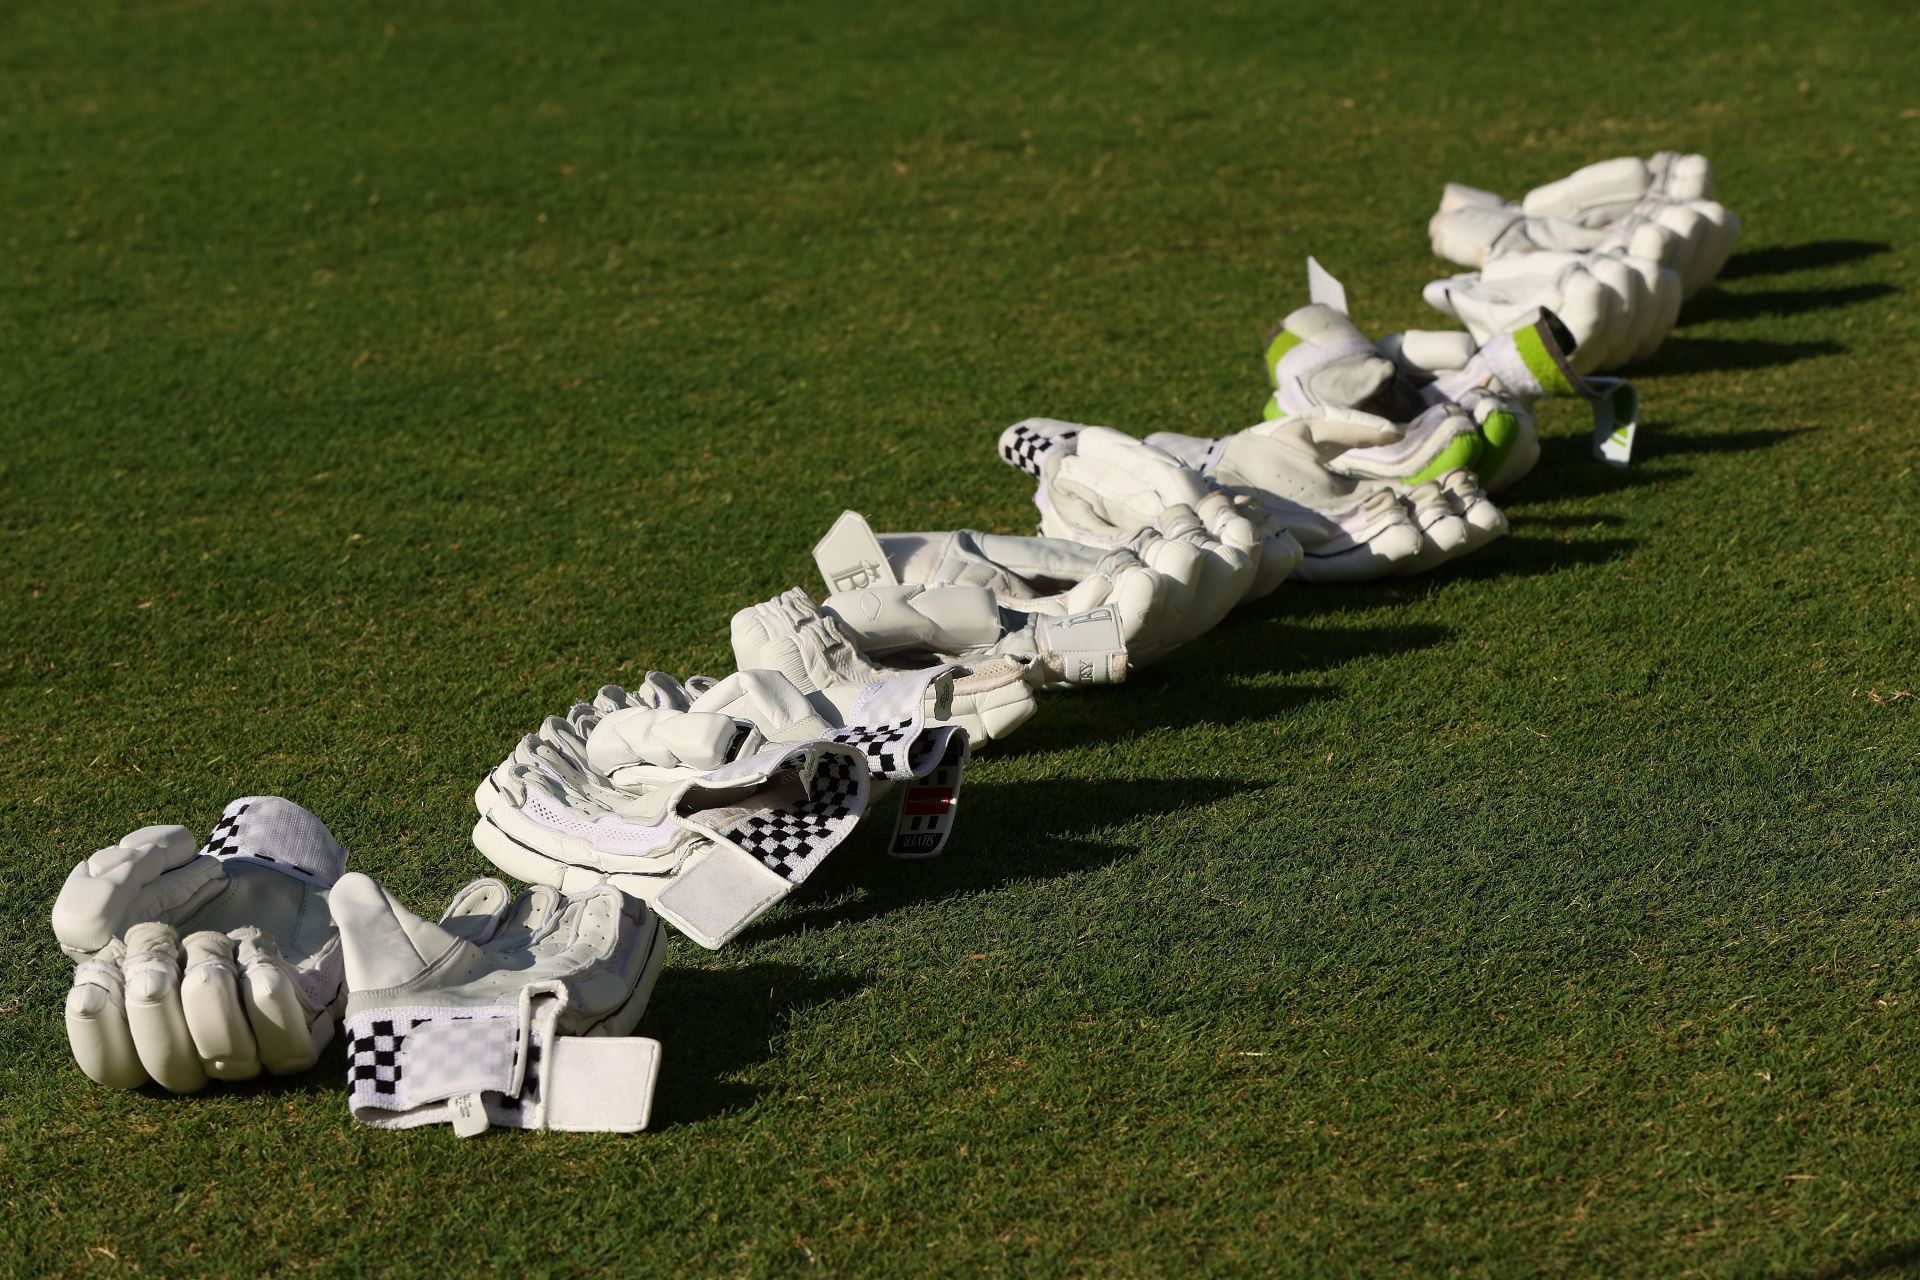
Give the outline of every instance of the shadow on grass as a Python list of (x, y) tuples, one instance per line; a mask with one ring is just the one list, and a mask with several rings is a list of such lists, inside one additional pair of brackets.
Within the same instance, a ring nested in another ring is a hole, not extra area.
[(1584, 529), (1602, 527), (1613, 529), (1624, 527), (1628, 521), (1622, 516), (1605, 512), (1587, 515), (1528, 515), (1524, 522), (1526, 530), (1563, 528), (1568, 529)]
[(869, 984), (864, 974), (820, 974), (793, 965), (764, 963), (733, 969), (668, 968), (652, 996), (645, 1018), (635, 1033), (656, 1038), (668, 1047), (670, 1067), (660, 1073), (651, 1130), (708, 1119), (751, 1105), (761, 1091), (729, 1077), (773, 1056), (775, 1042), (798, 1012), (853, 997)]
[[(1593, 456), (1590, 433), (1582, 432), (1563, 434), (1542, 435), (1540, 459), (1535, 468), (1511, 491), (1496, 499), (1510, 515), (1523, 510), (1531, 503), (1603, 496), (1652, 485), (1665, 484), (1692, 474), (1682, 467), (1651, 471), (1640, 465), (1617, 467), (1602, 462)], [(1660, 422), (1641, 422), (1635, 448), (1650, 453), (1653, 442), (1661, 438), (1667, 427)]]
[(1658, 375), (1758, 369), (1788, 365), (1815, 358), (1846, 354), (1849, 349), (1845, 345), (1825, 339), (1793, 342), (1779, 342), (1755, 339), (1685, 338), (1676, 334), (1669, 337), (1649, 360), (1635, 364), (1625, 372), (1632, 375)]
[(1788, 316), (1858, 304), (1895, 294), (1900, 290), (1886, 281), (1825, 288), (1731, 292), (1718, 288), (1710, 288), (1689, 300), (1676, 325), (1676, 332), (1698, 323), (1720, 320), (1739, 320), (1767, 316)]
[(1762, 428), (1725, 432), (1662, 432), (1645, 438), (1648, 455), (1679, 456), (1744, 452), (1767, 448), (1813, 430), (1810, 426), (1809, 427)]
[[(1015, 759), (1102, 742), (1123, 741), (1144, 732), (1277, 720), (1305, 705), (1342, 696), (1337, 686), (1320, 683), (1275, 683), (1263, 677), (1290, 677), (1333, 670), (1364, 658), (1407, 654), (1441, 644), (1454, 634), (1448, 627), (1430, 624), (1304, 627), (1296, 621), (1323, 611), (1329, 588), (1317, 584), (1311, 587), (1284, 586), (1272, 596), (1237, 610), (1213, 630), (1182, 647), (1178, 654), (1142, 671), (1130, 673), (1124, 691), (1130, 715), (1115, 718), (1111, 692), (1097, 689), (1046, 694), (1043, 713), (1008, 743), (994, 746), (995, 759)], [(1334, 586), (1338, 609), (1353, 608), (1356, 599)], [(1389, 599), (1416, 594), (1404, 589)]]
[(1717, 278), (1723, 280), (1782, 274), (1858, 261), (1890, 252), (1890, 242), (1852, 239), (1832, 239), (1792, 245), (1775, 245), (1736, 253), (1727, 263)]
[(1481, 581), (1494, 578), (1535, 576), (1606, 564), (1624, 555), (1639, 544), (1639, 539), (1619, 538), (1600, 538), (1569, 542), (1556, 538), (1539, 538), (1524, 536), (1524, 532), (1518, 536), (1510, 535), (1463, 561), (1444, 581), (1462, 582)]
[[(1526, 536), (1526, 530), (1536, 524), (1530, 517), (1515, 522), (1517, 531), (1470, 555), (1420, 575), (1348, 584), (1316, 584), (1310, 591), (1302, 589), (1289, 600), (1289, 613), (1302, 618), (1350, 611), (1389, 608), (1412, 600), (1429, 599), (1456, 582), (1475, 582), (1500, 577), (1530, 577), (1607, 563), (1639, 546), (1638, 538), (1599, 538), (1576, 541)], [(1599, 515), (1586, 517), (1554, 517), (1553, 525), (1584, 528), (1599, 524), (1620, 524), (1620, 516)], [(1443, 628), (1434, 629), (1440, 633), (1431, 643), (1437, 643), (1449, 633)]]
[(801, 901), (748, 935), (753, 942), (872, 920), (917, 905), (991, 892), (1015, 884), (1074, 875), (1111, 864), (1136, 852), (1132, 845), (1100, 838), (1098, 832), (1142, 818), (1197, 809), (1230, 795), (1259, 789), (1263, 783), (1216, 777), (1089, 781), (1076, 778), (1006, 783), (963, 790), (952, 851), (938, 858), (905, 862), (884, 856), (883, 828), (891, 824), (892, 805), (882, 803), (884, 819), (865, 827), (803, 887)]
[(1856, 1260), (1805, 1274), (1806, 1280), (1866, 1280), (1870, 1277), (1893, 1275), (1911, 1275), (1920, 1270), (1920, 1242), (1909, 1242), (1874, 1251)]

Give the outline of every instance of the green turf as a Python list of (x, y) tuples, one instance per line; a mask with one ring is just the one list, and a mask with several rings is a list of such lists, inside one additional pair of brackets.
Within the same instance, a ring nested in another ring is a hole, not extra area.
[[(32, 3), (0, 15), (0, 937), (0, 1269), (13, 1273), (682, 1272), (1879, 1275), (1920, 1267), (1916, 814), (1920, 814), (1915, 208), (1920, 172), (1912, 7), (1396, 4), (1355, 17), (1303, 6), (692, 4)], [(364, 869), (425, 910), (486, 865), (467, 847), (472, 782), (524, 731), (602, 681), (723, 668), (730, 611), (813, 576), (806, 548), (847, 505), (892, 528), (1031, 529), (1030, 485), (991, 455), (999, 427), (1028, 414), (1212, 434), (1246, 425), (1262, 404), (1261, 336), (1303, 297), (1306, 252), (1343, 277), (1370, 331), (1427, 323), (1425, 220), (1445, 179), (1517, 192), (1591, 160), (1671, 146), (1708, 152), (1748, 233), (1741, 253), (1639, 378), (1644, 459), (1624, 474), (1591, 463), (1576, 408), (1550, 407), (1543, 463), (1511, 500), (1512, 537), (1433, 577), (1347, 590), (1291, 586), (1125, 688), (1064, 697), (972, 772), (954, 845), (932, 865), (891, 863), (864, 832), (787, 906), (717, 956), (678, 942), (642, 1030), (667, 1046), (655, 1132), (638, 1137), (373, 1132), (348, 1121), (338, 1047), (307, 1077), (181, 1099), (89, 1087), (69, 1061), (58, 1012), (69, 974), (45, 915), (71, 862), (143, 822), (209, 824), (233, 794), (287, 793), (325, 816)]]

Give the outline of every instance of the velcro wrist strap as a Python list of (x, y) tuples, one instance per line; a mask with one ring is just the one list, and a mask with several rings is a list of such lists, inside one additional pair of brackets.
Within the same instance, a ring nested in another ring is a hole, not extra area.
[(795, 883), (732, 844), (714, 843), (696, 852), (652, 903), (659, 917), (705, 948), (718, 949), (789, 893)]
[(1040, 629), (1040, 638), (1062, 680), (1069, 684), (1107, 684), (1123, 682), (1127, 671), (1127, 651), (1118, 613), (1111, 607), (1103, 606), (1063, 617), (1043, 619)]
[(378, 1008), (351, 1013), (346, 1023), (350, 1109), (358, 1120), (384, 1127), (404, 1127), (453, 1120), (450, 1100), (489, 1093), (510, 1097), (519, 1093), (522, 1054), (529, 1040), (517, 1010), (509, 1007), (461, 1008), (416, 1005)]
[(997, 449), (1002, 460), (1036, 478), (1043, 478), (1045, 457), (1056, 449), (1071, 452), (1076, 448), (1079, 429), (1076, 424), (1045, 418), (1031, 418), (1014, 424), (1005, 429), (998, 440)]
[(448, 1122), (461, 1136), (473, 1136), (491, 1127), (632, 1133), (648, 1125), (662, 1047), (654, 1039), (554, 1035), (560, 1002), (549, 997), (530, 1002), (523, 994), (522, 1007), (540, 1007), (531, 1021), (510, 1008), (395, 1007), (366, 1011), (347, 1020), (350, 1106), (356, 1119), (381, 1127), (401, 1128)]
[(652, 1038), (560, 1036), (554, 1040), (542, 1083), (542, 1127), (546, 1129), (587, 1132), (637, 1132), (648, 1126), (661, 1055), (661, 1044)]
[(289, 800), (275, 796), (247, 796), (230, 802), (211, 832), (201, 852), (224, 862), (249, 861), (268, 866), (301, 881), (326, 886), (333, 884), (343, 872), (348, 854), (316, 816)]

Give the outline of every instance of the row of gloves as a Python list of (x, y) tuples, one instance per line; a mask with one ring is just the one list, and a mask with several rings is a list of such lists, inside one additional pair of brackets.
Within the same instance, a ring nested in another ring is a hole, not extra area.
[(497, 879), (478, 879), (458, 892), (438, 923), (421, 920), (365, 875), (344, 872), (347, 853), (315, 815), (283, 797), (246, 797), (230, 804), (204, 846), (183, 826), (145, 826), (74, 867), (56, 901), (51, 922), (60, 945), (78, 963), (64, 1014), (71, 1048), (83, 1072), (100, 1084), (129, 1089), (153, 1081), (174, 1092), (196, 1092), (208, 1082), (297, 1073), (312, 1067), (344, 1017), (351, 1112), (361, 1121), (394, 1129), (443, 1122), (468, 1135), (492, 1126), (630, 1132), (647, 1125), (661, 1049), (657, 1041), (628, 1035), (645, 1009), (666, 951), (663, 926), (648, 906), (604, 884), (565, 894), (541, 885), (516, 897)]
[[(946, 843), (969, 753), (1026, 723), (1041, 689), (1112, 683), (1185, 645), (1285, 580), (1352, 581), (1427, 570), (1500, 537), (1507, 521), (1489, 497), (1522, 478), (1539, 456), (1533, 406), (1551, 395), (1589, 402), (1599, 456), (1620, 463), (1630, 454), (1637, 406), (1631, 385), (1583, 373), (1648, 351), (1646, 316), (1663, 337), (1680, 294), (1717, 272), (1738, 233), (1701, 158), (1666, 155), (1594, 165), (1515, 204), (1451, 186), (1433, 225), (1436, 249), (1486, 265), (1470, 283), (1447, 283), (1470, 333), (1409, 331), (1371, 342), (1346, 315), (1345, 290), (1310, 261), (1314, 302), (1288, 315), (1264, 353), (1271, 394), (1261, 423), (1217, 440), (1028, 418), (1000, 434), (999, 456), (1034, 479), (1040, 534), (880, 533), (847, 511), (813, 549), (827, 590), (820, 600), (798, 588), (737, 613), (729, 630), (738, 671), (722, 680), (651, 673), (635, 690), (609, 685), (528, 733), (476, 789), (475, 847), (501, 870), (537, 886), (516, 898), (496, 879), (463, 888), (436, 925), (412, 915), (368, 877), (344, 873), (346, 852), (313, 814), (277, 796), (235, 800), (203, 847), (185, 827), (144, 827), (74, 868), (53, 911), (55, 935), (78, 964), (65, 1015), (75, 1059), (100, 1084), (191, 1092), (211, 1080), (308, 1070), (345, 1015), (352, 1114), (389, 1128), (443, 1122), (468, 1135), (492, 1126), (633, 1131), (646, 1125), (660, 1045), (633, 1035), (663, 959), (667, 923), (704, 947), (720, 948), (804, 882), (889, 789), (902, 791), (889, 853), (930, 857)], [(1476, 307), (1508, 263), (1543, 269), (1563, 256), (1551, 297), (1537, 289), (1512, 314)], [(1585, 303), (1573, 267), (1626, 302)]]
[(1478, 346), (1466, 333), (1409, 333), (1370, 343), (1335, 302), (1317, 302), (1290, 314), (1266, 352), (1273, 394), (1265, 422), (1219, 440), (1161, 433), (1144, 441), (1109, 428), (1030, 418), (1001, 433), (999, 455), (1036, 481), (1037, 537), (971, 531), (877, 533), (861, 514), (845, 511), (813, 549), (827, 591), (819, 600), (799, 587), (737, 613), (729, 626), (737, 673), (719, 681), (652, 675), (635, 691), (610, 685), (529, 733), (477, 789), (474, 845), (506, 874), (564, 889), (607, 882), (648, 903), (677, 930), (709, 949), (724, 945), (802, 882), (890, 786), (906, 785), (889, 851), (903, 857), (930, 856), (945, 842), (969, 750), (1008, 736), (1034, 715), (1039, 690), (1116, 683), (1210, 630), (1242, 603), (1269, 595), (1290, 575), (1308, 581), (1356, 580), (1429, 569), (1504, 533), (1507, 522), (1487, 494), (1522, 477), (1539, 455), (1532, 405), (1551, 394), (1589, 399), (1610, 443), (1635, 410), (1630, 385), (1583, 378), (1571, 364), (1572, 337), (1550, 312)]
[[(1372, 341), (1347, 316), (1345, 290), (1310, 260), (1313, 302), (1287, 316), (1264, 352), (1271, 394), (1259, 424), (1217, 440), (1163, 432), (1142, 440), (1105, 427), (1029, 418), (1001, 433), (999, 455), (1035, 479), (1039, 537), (969, 531), (877, 533), (859, 513), (845, 512), (814, 548), (825, 596), (796, 589), (735, 615), (731, 628), (737, 675), (682, 685), (658, 674), (633, 693), (613, 685), (530, 733), (477, 791), (474, 844), (504, 872), (554, 886), (616, 883), (703, 946), (720, 947), (793, 889), (844, 836), (880, 789), (907, 782), (892, 851), (922, 857), (944, 840), (966, 755), (941, 728), (984, 746), (1032, 717), (1037, 689), (1117, 682), (1218, 625), (1233, 608), (1271, 593), (1285, 579), (1349, 581), (1425, 571), (1500, 537), (1508, 523), (1491, 498), (1524, 477), (1540, 455), (1533, 407), (1548, 396), (1582, 399), (1593, 407), (1595, 453), (1618, 464), (1630, 457), (1638, 411), (1632, 386), (1586, 372), (1648, 355), (1672, 325), (1681, 299), (1717, 274), (1738, 237), (1738, 221), (1712, 198), (1712, 172), (1704, 157), (1667, 154), (1593, 164), (1512, 204), (1486, 192), (1449, 185), (1430, 227), (1437, 252), (1482, 270), (1438, 284), (1428, 294), (1470, 332), (1411, 331)], [(863, 761), (810, 771), (807, 755), (865, 741)], [(910, 829), (939, 820), (938, 835)]]

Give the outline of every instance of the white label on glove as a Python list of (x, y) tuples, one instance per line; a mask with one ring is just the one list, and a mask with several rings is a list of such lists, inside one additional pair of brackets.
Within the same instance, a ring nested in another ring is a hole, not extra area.
[(955, 733), (939, 765), (924, 777), (914, 781), (905, 788), (888, 853), (893, 857), (905, 859), (931, 858), (941, 852), (951, 832), (965, 765), (969, 757), (970, 747), (965, 734)]
[(1593, 449), (1595, 457), (1614, 466), (1626, 467), (1631, 461), (1637, 427), (1637, 392), (1630, 382), (1619, 378), (1588, 376), (1585, 383), (1595, 394), (1592, 404), (1594, 416)]
[(1119, 616), (1113, 607), (1101, 606), (1080, 613), (1046, 621), (1042, 628), (1042, 640), (1057, 657), (1065, 682), (1078, 685), (1114, 683), (1124, 679), (1126, 671), (1126, 646)]
[(450, 1101), (451, 1122), (454, 1133), (461, 1137), (473, 1137), (485, 1132), (491, 1126), (481, 1093), (459, 1095)]
[(1313, 257), (1309, 256), (1307, 260), (1307, 270), (1311, 303), (1328, 306), (1344, 315), (1349, 314), (1349, 310), (1346, 292), (1342, 283), (1325, 270)]
[(898, 585), (898, 581), (875, 534), (863, 516), (847, 509), (835, 522), (828, 532), (814, 547), (814, 557), (831, 595), (885, 585)]

